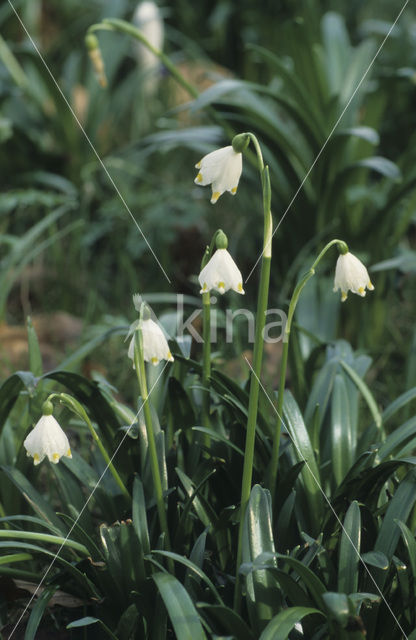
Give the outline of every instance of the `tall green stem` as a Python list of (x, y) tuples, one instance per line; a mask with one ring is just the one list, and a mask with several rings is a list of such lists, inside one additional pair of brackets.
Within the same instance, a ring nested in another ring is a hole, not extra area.
[(268, 167), (264, 167), (263, 159), (259, 143), (253, 134), (248, 133), (249, 139), (253, 142), (257, 155), (259, 172), (261, 176), (264, 220), (264, 230), (262, 260), (257, 308), (255, 340), (253, 354), (252, 373), (250, 383), (249, 403), (241, 493), (240, 516), (236, 569), (236, 583), (234, 599), (234, 608), (238, 611), (240, 607), (241, 595), (239, 570), (242, 558), (242, 545), (244, 521), (251, 490), (257, 416), (258, 408), (259, 386), (263, 353), (264, 330), (266, 317), (270, 275), (272, 226), (270, 181)]
[(141, 331), (139, 327), (135, 334), (134, 355), (134, 361), (143, 403), (143, 409), (147, 435), (149, 456), (153, 482), (154, 490), (161, 529), (165, 536), (165, 546), (166, 550), (170, 550), (171, 548), (164, 497), (155, 439), (147, 386), (145, 366), (143, 354)]
[[(211, 311), (210, 304), (210, 292), (202, 293), (203, 315), (203, 359), (202, 380), (204, 389), (202, 406), (203, 410), (203, 427), (210, 428), (210, 398), (209, 381), (211, 370), (211, 352), (210, 329), (210, 315)], [(210, 438), (208, 434), (204, 434), (204, 440), (205, 444), (208, 448), (210, 445)]]
[[(210, 334), (211, 326), (211, 322), (210, 291), (202, 293), (203, 317), (203, 358), (202, 379), (204, 390), (202, 405), (202, 411), (203, 427), (210, 428), (210, 395), (209, 382), (211, 370), (211, 338)], [(210, 259), (214, 250), (218, 236), (223, 233), (220, 228), (213, 234), (210, 245), (206, 247), (201, 263), (201, 272)], [(208, 448), (210, 445), (210, 438), (208, 434), (204, 434), (204, 443)]]
[(277, 478), (281, 429), (282, 425), (282, 418), (284, 393), (286, 378), (289, 341), (292, 321), (299, 297), (304, 287), (308, 281), (314, 274), (317, 266), (322, 258), (333, 244), (337, 244), (342, 254), (349, 250), (344, 240), (334, 239), (327, 244), (322, 250), (311, 266), (309, 270), (300, 280), (296, 286), (289, 304), (288, 315), (283, 338), (283, 346), (277, 404), (277, 421), (274, 436), (270, 466), (269, 481), (269, 487), (272, 498), (272, 504), (274, 502)]

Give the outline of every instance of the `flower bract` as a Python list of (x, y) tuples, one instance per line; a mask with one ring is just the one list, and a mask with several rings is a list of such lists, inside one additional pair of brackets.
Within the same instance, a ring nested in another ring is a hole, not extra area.
[(212, 289), (217, 290), (221, 295), (231, 289), (241, 294), (244, 294), (242, 283), (242, 275), (227, 249), (217, 249), (199, 275), (199, 280), (201, 287), (200, 293), (205, 293)]
[(57, 463), (63, 455), (72, 458), (71, 450), (68, 439), (66, 435), (55, 418), (51, 415), (43, 415), (32, 430), (28, 435), (23, 443), (29, 457), (32, 456), (34, 461), (34, 465), (38, 465), (46, 457), (53, 463)]
[(369, 291), (374, 289), (367, 270), (363, 263), (355, 256), (349, 252), (339, 255), (336, 266), (334, 285), (334, 291), (341, 290), (342, 301), (346, 301), (348, 290), (363, 297), (366, 295), (366, 287)]
[(232, 145), (218, 149), (204, 156), (201, 161), (195, 165), (199, 171), (194, 182), (202, 186), (212, 184), (212, 192), (211, 203), (216, 203), (218, 199), (226, 190), (235, 196), (242, 170), (242, 153), (234, 151)]
[[(162, 360), (173, 361), (174, 359), (169, 349), (168, 343), (162, 330), (156, 322), (149, 318), (141, 321), (141, 326), (143, 349), (143, 356), (145, 361), (156, 365)], [(134, 333), (128, 348), (128, 357), (134, 361)]]

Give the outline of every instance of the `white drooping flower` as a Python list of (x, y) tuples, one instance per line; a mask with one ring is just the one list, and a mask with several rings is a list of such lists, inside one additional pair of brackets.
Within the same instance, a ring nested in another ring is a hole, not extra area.
[(219, 248), (214, 254), (199, 274), (199, 280), (201, 287), (200, 293), (205, 293), (212, 289), (217, 290), (221, 295), (231, 289), (241, 294), (244, 294), (242, 283), (242, 275), (227, 249)]
[(72, 458), (71, 450), (68, 439), (66, 435), (53, 415), (43, 415), (26, 438), (23, 444), (27, 452), (28, 457), (32, 456), (34, 460), (34, 465), (38, 465), (46, 457), (53, 463), (57, 463), (63, 455)]
[(344, 254), (340, 254), (337, 260), (334, 283), (334, 291), (341, 289), (342, 301), (346, 301), (348, 290), (363, 297), (366, 295), (366, 288), (369, 290), (374, 290), (374, 286), (371, 282), (367, 269), (359, 259), (348, 251)]
[(234, 151), (231, 145), (212, 152), (203, 157), (195, 166), (199, 171), (194, 181), (197, 184), (204, 186), (212, 184), (212, 192), (211, 203), (216, 203), (218, 199), (226, 190), (235, 196), (242, 171), (242, 153)]
[[(156, 365), (162, 360), (166, 360), (172, 362), (174, 359), (169, 349), (168, 343), (162, 330), (156, 322), (155, 322), (150, 318), (141, 321), (141, 326), (144, 361)], [(134, 366), (134, 341), (135, 337), (133, 332), (133, 336), (130, 342), (128, 350), (128, 357), (133, 360), (133, 368)], [(134, 323), (138, 328), (138, 324)]]

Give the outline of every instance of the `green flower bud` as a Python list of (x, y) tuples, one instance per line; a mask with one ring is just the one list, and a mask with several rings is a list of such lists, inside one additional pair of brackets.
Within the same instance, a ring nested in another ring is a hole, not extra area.
[(146, 303), (144, 303), (142, 304), (141, 315), (141, 319), (144, 321), (151, 319), (151, 311), (149, 307)]
[(98, 39), (94, 34), (90, 33), (86, 35), (85, 39), (85, 43), (88, 50), (91, 51), (95, 49), (99, 49), (99, 44)]
[(343, 241), (341, 241), (337, 243), (337, 247), (340, 254), (343, 255), (344, 255), (349, 252), (349, 250), (348, 245)]
[(85, 37), (86, 48), (87, 47), (89, 56), (101, 87), (107, 87), (107, 80), (105, 72), (105, 68), (104, 63), (99, 46), (99, 43), (97, 38), (94, 34), (90, 33)]
[(242, 153), (248, 146), (250, 141), (250, 137), (247, 133), (243, 133), (237, 135), (233, 138), (232, 143), (233, 150), (237, 153)]
[(42, 414), (46, 416), (51, 415), (52, 415), (53, 411), (53, 403), (49, 400), (47, 400), (43, 403), (42, 408)]
[(228, 239), (225, 233), (220, 229), (217, 231), (216, 238), (216, 248), (219, 249), (227, 249), (228, 245)]

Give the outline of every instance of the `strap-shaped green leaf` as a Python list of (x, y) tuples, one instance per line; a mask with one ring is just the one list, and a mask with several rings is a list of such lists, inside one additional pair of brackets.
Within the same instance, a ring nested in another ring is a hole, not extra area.
[(361, 535), (361, 519), (360, 510), (357, 501), (353, 501), (348, 509), (343, 523), (343, 527), (340, 544), (339, 555), (338, 580), (338, 590), (346, 594), (355, 593), (358, 587), (358, 568), (360, 547)]
[(295, 606), (297, 607), (291, 607), (277, 614), (269, 623), (260, 636), (259, 640), (287, 640), (290, 632), (296, 624), (300, 622), (305, 616), (313, 614), (324, 615), (322, 612), (314, 608)]
[(181, 583), (173, 576), (167, 573), (159, 572), (152, 576), (156, 584), (164, 603), (178, 640), (206, 640), (206, 635), (203, 629), (199, 615), (189, 595)]

